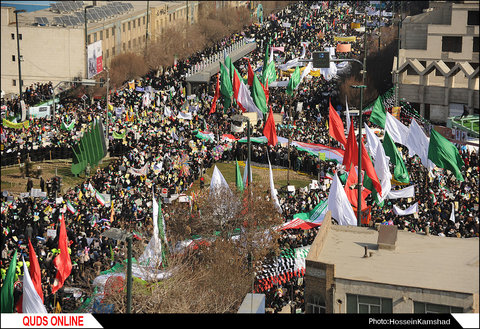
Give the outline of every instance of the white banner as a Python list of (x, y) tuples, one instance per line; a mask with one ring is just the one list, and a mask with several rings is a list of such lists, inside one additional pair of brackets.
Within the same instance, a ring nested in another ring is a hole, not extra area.
[(103, 71), (102, 47), (102, 40), (100, 40), (93, 43), (89, 44), (87, 48), (88, 60), (88, 77), (89, 79)]
[(387, 199), (409, 198), (413, 198), (415, 189), (414, 188), (415, 185), (411, 185), (413, 186), (410, 186), (400, 190), (390, 190), (390, 191), (387, 196)]
[(394, 213), (399, 216), (401, 216), (413, 214), (418, 212), (418, 203), (415, 203), (408, 208), (404, 210), (403, 210), (399, 208), (395, 205), (393, 207)]
[(47, 328), (58, 327), (81, 328), (104, 328), (95, 318), (92, 314), (86, 313), (66, 313), (36, 314), (14, 313), (2, 313), (1, 318), (2, 328)]

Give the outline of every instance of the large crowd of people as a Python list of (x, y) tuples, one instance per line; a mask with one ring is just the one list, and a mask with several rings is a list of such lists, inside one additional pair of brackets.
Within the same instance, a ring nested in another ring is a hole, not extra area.
[[(219, 148), (219, 135), (232, 134), (237, 138), (245, 137), (245, 133), (232, 133), (232, 115), (242, 113), (235, 105), (225, 109), (219, 100), (215, 114), (209, 114), (216, 78), (212, 77), (210, 84), (196, 90), (194, 99), (189, 99), (185, 92), (185, 71), (201, 59), (244, 37), (254, 37), (258, 45), (271, 41), (272, 46), (285, 47), (280, 59), (283, 63), (301, 55), (303, 42), (309, 42), (306, 57), (317, 48), (319, 32), (322, 33), (322, 47), (335, 46), (334, 35), (362, 35), (351, 28), (350, 23), (360, 21), (352, 6), (312, 10), (312, 2), (298, 2), (268, 17), (265, 23), (247, 26), (242, 34), (229, 37), (158, 74), (152, 72), (136, 80), (136, 88), (126, 87), (111, 94), (110, 101), (114, 109), (109, 112), (108, 134), (110, 155), (115, 158), (104, 168), (93, 168), (82, 183), (61, 194), (50, 188), (46, 198), (13, 197), (4, 192), (2, 196), (1, 269), (3, 281), (15, 249), (28, 260), (28, 239), (32, 242), (41, 266), (45, 305), (50, 312), (56, 307), (51, 289), (56, 271), (52, 261), (58, 251), (58, 218), (63, 215), (68, 223), (67, 232), (73, 269), (64, 286), (90, 288), (94, 278), (126, 257), (125, 244), (100, 236), (110, 226), (126, 229), (147, 240), (152, 233), (151, 189), (160, 196), (160, 188), (167, 188), (170, 194), (184, 192), (219, 160), (247, 160), (247, 143), (230, 141)], [(395, 225), (410, 232), (424, 232), (428, 226), (430, 234), (461, 238), (478, 237), (478, 150), (459, 148), (466, 167), (461, 169), (466, 181), (460, 182), (444, 169), (429, 173), (417, 159), (402, 151), (419, 206), (418, 216), (397, 217), (388, 202), (381, 208), (369, 197), (366, 202), (372, 207), (372, 222)], [(67, 158), (72, 156), (71, 148), (95, 117), (105, 117), (105, 100), (94, 101), (85, 109), (80, 99), (61, 99), (54, 118), (30, 119), (30, 129), (17, 130), (2, 128), (2, 166), (15, 164), (38, 151), (39, 157), (31, 156), (32, 161), (43, 161), (48, 157)], [(283, 88), (269, 88), (269, 103), (275, 113), (283, 113), (283, 123), (276, 126), (278, 136), (302, 142), (320, 144), (340, 148), (340, 144), (330, 137), (327, 127), (330, 101), (338, 106), (338, 80), (319, 75), (304, 79), (293, 97), (288, 96)], [(288, 167), (319, 180), (320, 188), (294, 194), (280, 193), (280, 203), (285, 222), (290, 221), (295, 213), (311, 211), (319, 201), (329, 198), (326, 173), (344, 170), (334, 161), (324, 161), (304, 151), (279, 145), (275, 146), (252, 143), (251, 158), (253, 162)], [(288, 304), (293, 311), (305, 311), (303, 278), (296, 277), (266, 291), (266, 307), (279, 313)], [(318, 230), (283, 230), (278, 246), (284, 250), (310, 245)], [(29, 104), (36, 103), (51, 92), (51, 83), (28, 87), (25, 96)], [(264, 47), (259, 47), (248, 56), (253, 69), (263, 65)], [(90, 187), (109, 196), (111, 208), (100, 205)], [(208, 131), (218, 138), (214, 142), (209, 142), (195, 137), (196, 131)], [(234, 63), (241, 76), (247, 76), (248, 62), (243, 58)], [(353, 51), (343, 56), (357, 56), (363, 47), (361, 37), (351, 44)], [(259, 120), (252, 137), (262, 137), (263, 122)], [(150, 100), (154, 105), (144, 104), (145, 91), (151, 87), (153, 91)], [(455, 206), (455, 223), (449, 220), (452, 202)], [(191, 112), (191, 119), (184, 119), (179, 115), (182, 110)], [(62, 129), (62, 124), (74, 121), (73, 130)], [(17, 275), (21, 277), (23, 269), (18, 262)], [(298, 102), (303, 104), (303, 111), (296, 110)], [(73, 205), (74, 211), (67, 209), (66, 202)], [(282, 26), (285, 21), (291, 24), (288, 29)], [(15, 102), (4, 104), (14, 109)], [(17, 286), (16, 299), (22, 293)], [(145, 168), (146, 174), (135, 174)], [(114, 138), (125, 133), (125, 138)], [(288, 75), (278, 79), (289, 80)]]

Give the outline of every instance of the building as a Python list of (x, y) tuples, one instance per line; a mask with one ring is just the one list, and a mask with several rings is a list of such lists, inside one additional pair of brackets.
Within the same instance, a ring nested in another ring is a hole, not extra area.
[[(86, 78), (87, 56), (86, 46), (101, 41), (103, 66), (107, 67), (114, 56), (124, 52), (142, 52), (145, 47), (147, 38), (150, 40), (162, 33), (166, 26), (183, 23), (194, 23), (198, 18), (198, 1), (133, 1), (129, 2), (111, 1), (59, 1), (47, 9), (31, 12), (18, 13), (18, 21), (23, 89), (34, 83), (51, 81), (55, 85), (60, 82)], [(7, 94), (19, 94), (18, 80), (19, 76), (18, 68), (15, 8), (1, 6), (1, 80), (2, 90)], [(93, 8), (85, 9), (90, 4)]]
[(332, 225), (330, 211), (326, 216), (306, 259), (305, 286), (305, 295), (306, 313), (469, 313), (479, 313), (479, 238), (470, 239), (450, 238), (413, 233), (405, 231), (396, 231), (396, 226), (380, 225), (378, 231), (373, 228)]
[(479, 114), (479, 1), (431, 1), (428, 9), (421, 14), (407, 17), (402, 22), (400, 33), (401, 47), (400, 45), (398, 67), (396, 57), (393, 64), (394, 79), (398, 75), (399, 99), (411, 102), (423, 117), (437, 123), (445, 123), (449, 117), (463, 114), (464, 107), (472, 114)]

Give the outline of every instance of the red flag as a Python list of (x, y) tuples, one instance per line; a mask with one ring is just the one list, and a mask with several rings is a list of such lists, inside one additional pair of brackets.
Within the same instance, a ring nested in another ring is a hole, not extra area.
[(233, 84), (232, 84), (234, 95), (235, 100), (236, 100), (238, 105), (242, 111), (242, 112), (246, 112), (246, 110), (238, 100), (238, 96), (240, 87), (240, 78), (238, 77), (238, 73), (234, 68), (233, 77)]
[[(348, 199), (354, 208), (357, 208), (358, 204), (358, 192), (357, 185), (359, 182), (357, 173), (352, 163), (349, 173), (344, 189)], [(367, 206), (365, 201), (366, 197), (372, 192), (369, 190), (362, 187), (361, 198), (362, 198), (361, 203), (362, 207), (361, 210), (363, 211), (367, 209)]]
[(329, 133), (333, 138), (339, 142), (346, 148), (347, 141), (346, 140), (343, 123), (340, 117), (336, 111), (334, 109), (330, 102), (329, 103)]
[(29, 271), (33, 285), (34, 285), (35, 289), (42, 300), (44, 302), (44, 298), (42, 289), (41, 278), (41, 272), (38, 260), (36, 254), (29, 238), (29, 260), (30, 264)]
[[(345, 149), (343, 164), (348, 172), (350, 169), (351, 164), (358, 167), (358, 145), (356, 140), (354, 131), (353, 124), (351, 124)], [(371, 179), (376, 191), (381, 195), (382, 188), (372, 162), (370, 158), (362, 141), (361, 143), (362, 151), (362, 169), (365, 170), (366, 175)]]
[(265, 123), (263, 133), (267, 138), (268, 142), (268, 145), (271, 145), (276, 146), (278, 140), (276, 132), (275, 122), (274, 121), (273, 112), (271, 107), (270, 105), (270, 110), (269, 115), (266, 122)]
[(248, 85), (251, 86), (253, 85), (254, 76), (254, 72), (250, 64), (250, 62), (248, 59)]
[(60, 227), (58, 247), (61, 253), (54, 258), (53, 263), (57, 271), (56, 277), (52, 287), (52, 293), (56, 293), (63, 285), (66, 279), (71, 273), (72, 265), (69, 253), (68, 252), (68, 239), (66, 231), (65, 222), (62, 213), (62, 217), (60, 220)]
[(217, 80), (215, 94), (213, 99), (212, 102), (211, 108), (209, 114), (211, 114), (215, 112), (216, 110), (216, 103), (220, 95), (219, 77), (221, 75), (217, 74)]

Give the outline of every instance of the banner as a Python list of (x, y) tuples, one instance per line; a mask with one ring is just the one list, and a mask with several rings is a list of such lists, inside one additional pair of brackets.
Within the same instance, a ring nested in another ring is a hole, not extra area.
[(361, 27), (361, 25), (358, 21), (358, 23), (356, 22), (352, 22), (351, 25), (351, 29), (356, 29)]
[(128, 172), (135, 176), (145, 176), (147, 174), (147, 170), (148, 170), (147, 164), (145, 164), (142, 168), (138, 169), (134, 168), (130, 168), (129, 167)]
[(325, 154), (325, 158), (329, 161), (336, 161), (339, 163), (343, 162), (344, 151), (340, 149), (334, 148), (319, 144), (308, 143), (293, 141), (291, 145), (295, 147), (299, 150), (307, 152), (317, 157), (319, 156), (319, 152)]
[(21, 129), (23, 128), (28, 129), (29, 127), (29, 121), (25, 121), (18, 123), (14, 123), (10, 121), (9, 121), (4, 118), (3, 121), (3, 127), (15, 129)]
[(347, 43), (348, 44), (337, 44), (336, 52), (351, 52), (351, 44)]
[(127, 133), (127, 131), (125, 131), (121, 134), (118, 133), (114, 131), (112, 135), (114, 139), (121, 139), (125, 138), (125, 137)]
[(334, 36), (334, 41), (347, 42), (355, 42), (356, 40), (356, 36), (343, 37), (341, 36)]
[(88, 71), (88, 77), (89, 79), (93, 77), (103, 71), (102, 47), (102, 40), (100, 40), (95, 42), (88, 45), (87, 49)]
[(401, 216), (413, 214), (418, 212), (418, 203), (415, 203), (408, 208), (404, 210), (401, 209), (395, 205), (393, 207), (394, 213), (399, 216)]
[(390, 190), (390, 192), (388, 193), (386, 198), (389, 199), (408, 198), (413, 198), (414, 196), (415, 189), (414, 186), (416, 185), (412, 185), (410, 186), (400, 190)]

